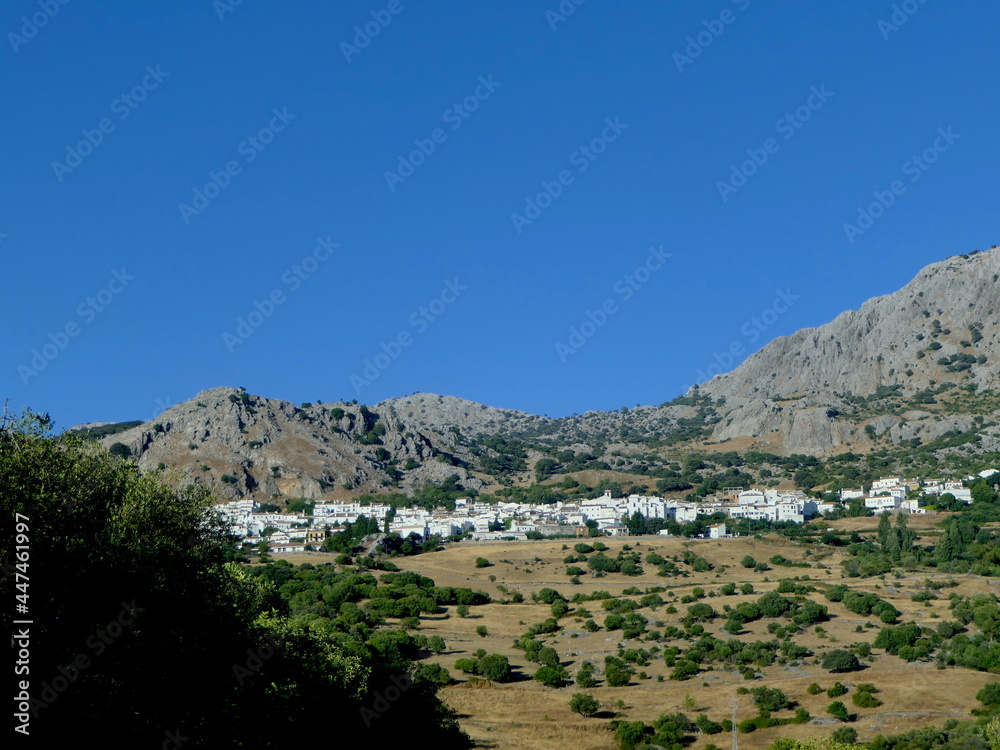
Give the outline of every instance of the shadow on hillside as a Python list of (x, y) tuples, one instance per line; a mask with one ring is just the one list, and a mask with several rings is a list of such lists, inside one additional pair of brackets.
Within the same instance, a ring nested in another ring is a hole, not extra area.
[(533, 676), (525, 673), (519, 670), (513, 669), (505, 682), (509, 684), (510, 683), (529, 682), (533, 680)]

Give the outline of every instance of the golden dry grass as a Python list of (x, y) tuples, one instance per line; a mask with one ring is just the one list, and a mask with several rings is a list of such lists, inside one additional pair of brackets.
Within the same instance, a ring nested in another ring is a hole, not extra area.
[[(421, 618), (421, 634), (443, 636), (449, 651), (429, 659), (448, 668), (460, 683), (441, 690), (442, 698), (459, 713), (462, 726), (478, 743), (501, 750), (527, 748), (535, 750), (586, 750), (616, 746), (607, 726), (611, 712), (622, 718), (650, 723), (661, 714), (681, 710), (693, 718), (697, 712), (682, 707), (687, 694), (715, 722), (730, 717), (732, 699), (739, 698), (739, 721), (755, 714), (748, 696), (736, 696), (737, 688), (764, 684), (779, 688), (818, 718), (827, 718), (826, 707), (833, 700), (824, 694), (809, 696), (805, 689), (813, 681), (828, 689), (838, 678), (848, 686), (860, 682), (875, 683), (885, 704), (877, 709), (857, 709), (846, 695), (839, 699), (860, 717), (854, 725), (862, 740), (967, 716), (977, 705), (975, 694), (992, 676), (963, 669), (937, 670), (934, 663), (908, 663), (878, 650), (865, 671), (839, 676), (829, 674), (811, 659), (805, 665), (764, 667), (762, 680), (748, 681), (732, 671), (711, 671), (684, 682), (668, 680), (670, 671), (658, 656), (644, 670), (649, 677), (622, 688), (599, 687), (589, 691), (610, 711), (603, 717), (585, 719), (568, 710), (569, 697), (580, 688), (549, 689), (530, 679), (537, 667), (512, 645), (517, 637), (552, 614), (548, 605), (531, 603), (531, 594), (548, 586), (567, 596), (604, 589), (616, 597), (629, 587), (663, 586), (682, 597), (697, 586), (717, 595), (703, 599), (719, 611), (775, 588), (779, 579), (807, 575), (821, 592), (811, 595), (829, 608), (832, 617), (822, 637), (811, 627), (795, 639), (821, 656), (824, 650), (875, 639), (879, 626), (822, 597), (825, 586), (842, 583), (880, 595), (904, 613), (900, 621), (914, 620), (929, 627), (948, 617), (947, 594), (954, 589), (964, 595), (989, 590), (988, 582), (975, 576), (954, 576), (960, 586), (940, 592), (941, 599), (926, 604), (909, 601), (925, 578), (946, 579), (953, 576), (928, 575), (926, 571), (884, 579), (841, 579), (840, 565), (845, 553), (825, 547), (807, 555), (810, 547), (772, 534), (761, 539), (693, 540), (652, 537), (604, 540), (612, 557), (626, 543), (644, 556), (654, 550), (668, 559), (689, 549), (713, 563), (714, 570), (681, 578), (663, 578), (648, 564), (642, 576), (583, 577), (580, 585), (570, 584), (562, 559), (572, 552), (573, 540), (457, 544), (439, 552), (395, 560), (399, 567), (432, 577), (438, 585), (465, 586), (486, 591), (499, 601), (472, 609), (470, 617), (461, 619), (450, 606), (447, 613)], [(622, 631), (588, 633), (572, 609), (561, 621), (562, 631), (544, 639), (559, 653), (571, 676), (585, 659), (601, 664), (605, 655), (617, 653)], [(478, 648), (508, 656), (519, 681), (486, 687), (472, 687), (454, 666), (457, 659), (471, 655)], [(743, 748), (763, 748), (779, 736), (804, 737), (828, 735), (837, 725), (788, 725), (739, 736)], [(761, 574), (741, 567), (738, 561), (747, 553), (764, 562), (776, 554), (815, 565), (809, 568), (777, 567)], [(679, 625), (687, 607), (676, 600), (677, 613), (665, 614), (666, 606), (640, 610), (649, 620), (649, 629), (662, 629), (654, 624)], [(718, 596), (718, 588), (729, 581), (754, 585), (753, 596)], [(740, 638), (753, 641), (772, 639), (765, 620), (750, 624)], [(499, 603), (509, 598), (496, 588), (501, 585), (525, 595), (525, 604)], [(607, 613), (598, 601), (581, 603), (600, 625)], [(730, 741), (726, 735), (699, 736), (695, 748), (714, 742), (722, 747)], [(875, 530), (871, 519), (844, 519), (859, 522), (857, 530)], [(651, 648), (652, 641), (623, 641), (626, 647)], [(475, 558), (486, 557), (493, 565), (476, 569)], [(706, 629), (721, 636), (721, 618)], [(474, 631), (483, 624), (490, 634), (481, 638)], [(930, 524), (914, 524), (924, 534)], [(626, 708), (614, 708), (620, 699)]]

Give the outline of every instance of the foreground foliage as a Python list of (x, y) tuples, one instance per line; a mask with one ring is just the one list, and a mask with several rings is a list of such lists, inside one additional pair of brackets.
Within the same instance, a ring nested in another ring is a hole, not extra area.
[[(177, 492), (164, 486), (156, 476), (140, 476), (136, 467), (72, 436), (49, 439), (46, 418), (30, 416), (0, 429), (0, 502), (6, 521), (0, 539), (0, 558), (9, 566), (14, 545), (12, 520), (16, 513), (28, 518), (31, 638), (30, 692), (32, 698), (30, 735), (41, 747), (98, 735), (115, 747), (160, 747), (171, 735), (184, 737), (184, 748), (286, 748), (290, 737), (306, 745), (329, 740), (332, 726), (339, 741), (352, 742), (403, 727), (436, 747), (467, 747), (470, 743), (436, 695), (436, 681), (412, 668), (405, 643), (397, 647), (390, 637), (376, 638), (365, 628), (347, 629), (319, 616), (290, 616), (290, 608), (267, 575), (251, 575), (233, 559), (233, 544), (218, 521), (204, 520), (211, 501), (195, 490)], [(5, 601), (13, 601), (15, 578), (9, 574), (0, 583)], [(2, 613), (4, 629), (13, 633), (12, 607)]]

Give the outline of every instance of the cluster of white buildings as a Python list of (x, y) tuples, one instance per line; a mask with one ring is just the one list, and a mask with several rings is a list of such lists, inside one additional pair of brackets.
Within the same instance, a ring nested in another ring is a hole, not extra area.
[[(640, 495), (614, 498), (610, 490), (595, 498), (566, 503), (542, 504), (506, 502), (493, 504), (462, 498), (455, 500), (455, 509), (393, 508), (389, 504), (348, 502), (316, 503), (312, 515), (301, 513), (260, 512), (258, 504), (249, 498), (216, 506), (230, 524), (234, 534), (254, 545), (267, 538), (271, 552), (301, 552), (308, 546), (318, 547), (327, 536), (363, 515), (378, 522), (379, 528), (405, 537), (413, 533), (425, 538), (435, 535), (445, 538), (468, 533), (471, 540), (527, 539), (529, 534), (586, 536), (588, 532), (587, 522), (594, 522), (599, 530), (613, 536), (626, 536), (629, 532), (622, 519), (637, 512), (647, 518), (692, 522), (699, 516), (722, 512), (733, 518), (801, 522), (818, 514), (832, 511), (834, 504), (817, 502), (800, 492), (768, 489), (739, 492), (722, 499), (713, 499), (698, 503)], [(712, 538), (726, 537), (725, 523), (710, 528), (708, 535)]]
[[(839, 505), (817, 501), (798, 490), (748, 489), (737, 488), (701, 502), (637, 495), (614, 498), (610, 490), (593, 499), (545, 504), (505, 502), (492, 504), (459, 497), (454, 509), (396, 508), (381, 503), (337, 502), (316, 503), (311, 516), (303, 513), (260, 512), (257, 502), (247, 498), (218, 506), (236, 535), (255, 545), (266, 538), (270, 551), (282, 553), (302, 551), (308, 546), (319, 547), (328, 535), (363, 516), (377, 521), (380, 529), (406, 537), (414, 533), (425, 539), (434, 535), (446, 538), (467, 533), (472, 540), (527, 539), (529, 534), (586, 536), (588, 522), (595, 522), (599, 530), (614, 536), (626, 536), (629, 532), (622, 520), (638, 512), (646, 518), (691, 522), (698, 516), (724, 513), (728, 518), (801, 523), (811, 518), (831, 512)], [(870, 490), (846, 489), (840, 491), (841, 503), (862, 497), (865, 506), (877, 513), (888, 512), (926, 513), (911, 494), (938, 495), (949, 493), (962, 502), (972, 503), (971, 491), (960, 481), (926, 480), (886, 477), (873, 482)], [(709, 527), (708, 538), (726, 538), (726, 523)], [(978, 476), (990, 478), (1000, 472), (989, 469)]]
[[(266, 539), (270, 550), (277, 553), (300, 552), (309, 547), (318, 548), (327, 536), (362, 516), (377, 521), (380, 529), (406, 537), (413, 533), (425, 539), (435, 535), (445, 538), (466, 534), (473, 540), (527, 539), (529, 534), (587, 536), (587, 522), (596, 523), (598, 529), (613, 536), (627, 536), (629, 532), (622, 520), (638, 512), (645, 517), (688, 523), (700, 516), (721, 513), (733, 519), (800, 523), (838, 508), (838, 504), (819, 502), (799, 490), (749, 489), (736, 488), (700, 502), (636, 495), (614, 498), (609, 489), (594, 499), (546, 504), (522, 503), (485, 503), (462, 497), (455, 501), (455, 509), (395, 508), (383, 503), (333, 502), (315, 504), (312, 514), (260, 512), (260, 506), (250, 498), (217, 506), (237, 536), (254, 545)], [(972, 503), (972, 493), (959, 481), (907, 479), (903, 477), (886, 477), (872, 482), (871, 490), (847, 489), (839, 491), (842, 504), (859, 497), (874, 513), (895, 512), (925, 513), (914, 494), (937, 495), (948, 493), (965, 503)], [(727, 536), (725, 522), (709, 527), (706, 536), (716, 540)], [(989, 469), (967, 480), (995, 477), (1000, 471)]]
[[(951, 481), (932, 479), (922, 481), (900, 477), (886, 477), (873, 482), (871, 488), (867, 493), (862, 489), (844, 489), (840, 491), (840, 501), (845, 502), (862, 497), (866, 508), (873, 510), (876, 514), (887, 511), (900, 511), (914, 513), (926, 513), (925, 509), (919, 507), (919, 500), (915, 497), (908, 497), (909, 494), (918, 492), (924, 495), (936, 495), (951, 494), (956, 500), (967, 503), (972, 503), (971, 489), (965, 487), (962, 481)], [(987, 478), (999, 473), (997, 470), (986, 470), (976, 477), (967, 477), (968, 480)]]

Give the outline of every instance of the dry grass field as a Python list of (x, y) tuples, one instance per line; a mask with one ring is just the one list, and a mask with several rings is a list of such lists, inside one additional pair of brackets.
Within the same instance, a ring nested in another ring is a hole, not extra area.
[[(734, 606), (775, 588), (779, 579), (807, 575), (820, 592), (810, 595), (830, 609), (831, 620), (797, 635), (795, 640), (821, 656), (827, 650), (874, 639), (879, 627), (864, 627), (869, 621), (822, 597), (825, 586), (847, 582), (854, 589), (874, 592), (903, 612), (900, 619), (934, 627), (939, 617), (948, 619), (947, 594), (955, 589), (964, 596), (990, 589), (984, 578), (956, 575), (960, 586), (940, 592), (941, 599), (926, 604), (911, 602), (910, 595), (922, 589), (926, 571), (898, 578), (841, 579), (840, 568), (843, 552), (770, 535), (761, 539), (691, 540), (658, 537), (604, 538), (612, 557), (625, 544), (644, 556), (653, 550), (668, 558), (690, 550), (712, 562), (713, 571), (677, 578), (658, 577), (655, 566), (645, 565), (641, 577), (610, 573), (602, 578), (582, 577), (579, 585), (570, 584), (563, 558), (572, 552), (573, 540), (457, 544), (439, 552), (395, 560), (399, 567), (431, 577), (438, 585), (463, 586), (486, 591), (498, 601), (471, 609), (470, 617), (460, 618), (451, 606), (446, 614), (421, 617), (420, 633), (444, 637), (448, 651), (429, 660), (446, 666), (460, 683), (441, 690), (444, 700), (458, 712), (464, 729), (482, 746), (499, 749), (582, 750), (616, 747), (606, 723), (613, 717), (650, 723), (662, 713), (684, 711), (693, 719), (702, 711), (716, 722), (731, 716), (733, 698), (738, 700), (738, 721), (757, 714), (749, 695), (737, 695), (737, 688), (764, 685), (779, 688), (816, 718), (832, 721), (825, 711), (832, 698), (808, 695), (805, 688), (814, 681), (826, 690), (838, 679), (849, 687), (860, 682), (875, 683), (884, 705), (870, 710), (852, 706), (849, 694), (839, 698), (859, 717), (853, 725), (861, 740), (966, 716), (978, 705), (974, 695), (992, 676), (964, 669), (937, 669), (933, 662), (909, 663), (876, 649), (865, 670), (836, 676), (825, 671), (811, 658), (799, 665), (772, 666), (761, 669), (762, 678), (747, 681), (737, 671), (712, 670), (685, 681), (669, 681), (670, 670), (658, 655), (643, 669), (648, 676), (625, 687), (601, 687), (585, 691), (573, 686), (550, 689), (531, 679), (537, 668), (512, 644), (530, 626), (551, 616), (549, 605), (531, 602), (531, 594), (549, 586), (567, 597), (602, 589), (618, 597), (626, 588), (664, 586), (667, 605), (639, 611), (649, 619), (649, 630), (680, 624), (687, 607), (678, 600), (697, 586), (717, 595), (702, 599), (721, 613), (725, 603)], [(656, 644), (641, 639), (622, 641), (622, 631), (587, 632), (574, 608), (584, 606), (600, 625), (607, 613), (598, 600), (577, 605), (561, 619), (562, 631), (542, 638), (557, 650), (571, 676), (585, 659), (602, 665), (605, 655), (618, 653), (618, 645), (648, 649)], [(507, 656), (515, 670), (515, 682), (482, 686), (455, 668), (455, 662), (480, 648)], [(739, 735), (742, 748), (763, 748), (779, 736), (806, 737), (827, 735), (839, 725), (835, 722), (783, 726)], [(739, 560), (747, 553), (764, 562), (777, 553), (793, 561), (809, 561), (813, 568), (779, 567), (760, 573), (740, 567)], [(606, 710), (595, 718), (584, 718), (568, 710), (569, 697), (576, 692), (592, 693)], [(753, 595), (720, 596), (717, 589), (728, 581), (753, 584)], [(749, 624), (741, 640), (771, 640), (766, 619)], [(699, 736), (694, 748), (729, 744), (729, 735)], [(874, 530), (876, 519), (845, 519), (851, 529)], [(497, 588), (522, 592), (524, 604), (503, 603), (511, 598)], [(725, 638), (721, 618), (707, 625), (707, 631)], [(476, 557), (488, 558), (491, 567), (475, 568)], [(688, 694), (694, 699), (695, 709), (683, 707)], [(475, 634), (480, 624), (488, 629), (485, 638)], [(932, 531), (927, 523), (913, 524), (922, 532)], [(675, 615), (664, 612), (671, 602), (678, 607)], [(950, 576), (931, 575), (940, 581)]]
[[(844, 579), (840, 572), (845, 553), (834, 548), (806, 544), (775, 535), (718, 540), (655, 537), (601, 538), (613, 558), (625, 544), (643, 556), (654, 551), (669, 559), (689, 550), (711, 562), (713, 570), (684, 577), (659, 577), (651, 564), (638, 577), (609, 572), (604, 578), (582, 577), (580, 585), (571, 584), (563, 560), (578, 540), (464, 543), (450, 545), (442, 551), (393, 560), (400, 567), (432, 578), (437, 585), (468, 587), (489, 592), (495, 603), (471, 608), (468, 618), (459, 617), (454, 606), (443, 613), (421, 616), (419, 633), (444, 637), (448, 650), (427, 660), (445, 666), (459, 683), (440, 690), (444, 701), (458, 712), (462, 726), (480, 746), (500, 750), (592, 750), (617, 747), (607, 725), (611, 717), (650, 723), (663, 713), (682, 711), (693, 719), (701, 712), (716, 722), (731, 717), (735, 698), (738, 721), (757, 715), (749, 695), (737, 695), (737, 688), (763, 685), (779, 688), (821, 722), (771, 728), (738, 735), (742, 749), (762, 749), (780, 736), (800, 738), (828, 735), (840, 725), (825, 712), (831, 700), (842, 700), (858, 718), (853, 724), (860, 741), (967, 716), (979, 705), (974, 696), (994, 676), (961, 668), (937, 669), (934, 661), (910, 663), (875, 649), (864, 671), (831, 675), (811, 657), (801, 664), (764, 667), (754, 681), (721, 667), (685, 681), (669, 681), (670, 670), (657, 654), (626, 687), (548, 688), (530, 678), (538, 668), (513, 644), (530, 626), (551, 616), (549, 605), (531, 602), (531, 595), (548, 586), (565, 596), (602, 590), (616, 597), (629, 588), (665, 587), (663, 606), (637, 610), (649, 619), (648, 631), (680, 623), (688, 607), (679, 600), (699, 586), (718, 613), (775, 589), (782, 578), (806, 577), (819, 591), (809, 596), (828, 607), (832, 619), (795, 636), (795, 642), (811, 649), (820, 659), (826, 650), (874, 640), (881, 622), (855, 614), (821, 595), (827, 586), (845, 583), (853, 589), (875, 593), (903, 612), (898, 621), (932, 627), (949, 616), (947, 595), (954, 590), (963, 595), (997, 591), (986, 578), (970, 575), (947, 575), (918, 570), (898, 577)], [(600, 625), (608, 613), (597, 600), (571, 605), (558, 633), (538, 637), (554, 648), (572, 677), (585, 659), (602, 666), (605, 655), (618, 653), (619, 646), (649, 649), (657, 643), (643, 639), (623, 640), (621, 630), (588, 632), (581, 625), (591, 615)], [(455, 668), (455, 662), (481, 648), (508, 657), (515, 671), (512, 683), (483, 685)], [(883, 706), (862, 710), (851, 703), (851, 693), (838, 698), (807, 694), (806, 687), (815, 681), (825, 690), (839, 680), (849, 688), (861, 682), (876, 684)], [(584, 718), (568, 710), (569, 698), (579, 691), (594, 695), (604, 707), (598, 717)], [(765, 563), (774, 555), (811, 564), (811, 568), (775, 566), (763, 573), (741, 567), (740, 560), (748, 554)], [(938, 600), (919, 604), (909, 599), (927, 580), (957, 580), (958, 587), (940, 590)], [(830, 524), (839, 530), (873, 532), (877, 518), (844, 518)], [(910, 525), (923, 537), (932, 537), (944, 515), (910, 517)], [(767, 629), (770, 619), (748, 623), (740, 640), (773, 640)], [(729, 581), (754, 586), (754, 594), (722, 596), (718, 588)], [(713, 744), (728, 747), (728, 734), (698, 735), (694, 750)], [(330, 555), (308, 553), (285, 556), (293, 564), (327, 562)], [(720, 618), (706, 625), (706, 632), (728, 639)], [(658, 645), (686, 647), (687, 641), (660, 641)], [(508, 603), (514, 591), (524, 595), (524, 603)], [(490, 567), (476, 568), (475, 559), (488, 558)], [(695, 708), (684, 708), (687, 695), (694, 699)], [(488, 628), (485, 638), (476, 634), (478, 625)], [(665, 611), (671, 603), (678, 609), (673, 615)], [(581, 606), (590, 614), (578, 617)]]

